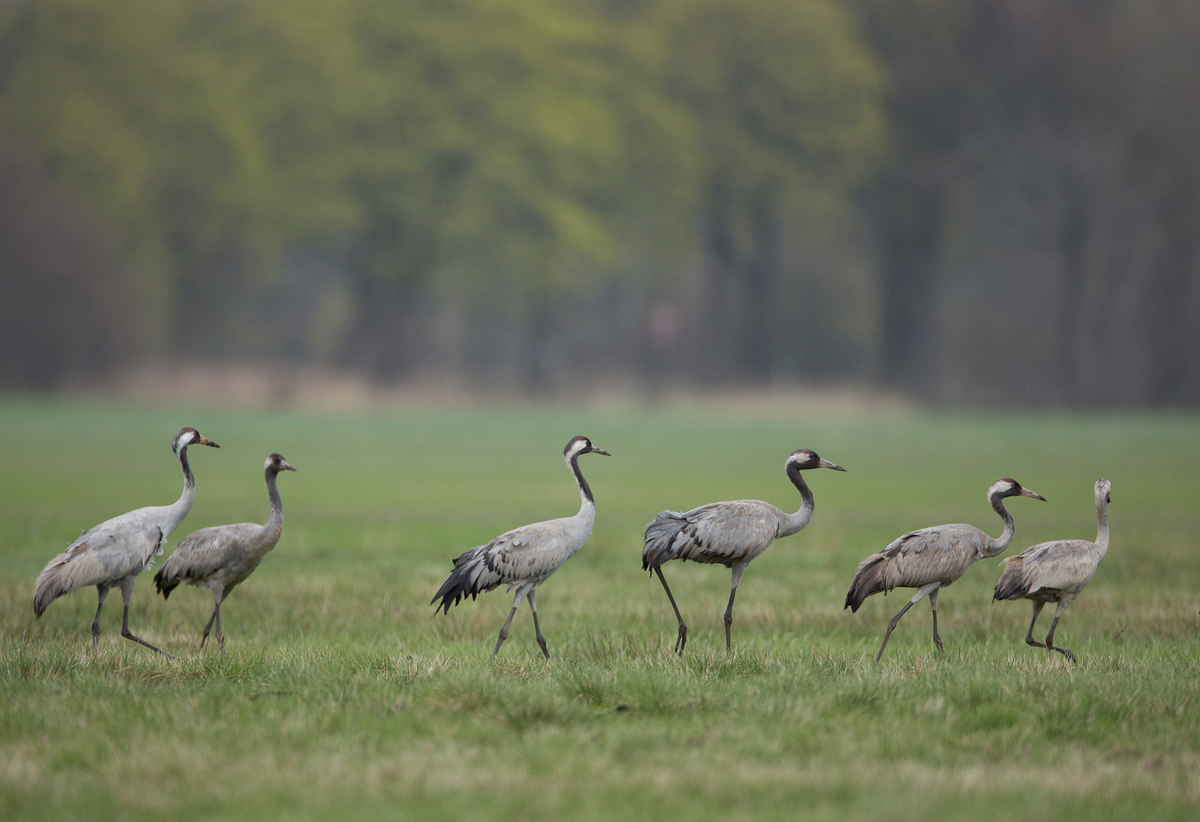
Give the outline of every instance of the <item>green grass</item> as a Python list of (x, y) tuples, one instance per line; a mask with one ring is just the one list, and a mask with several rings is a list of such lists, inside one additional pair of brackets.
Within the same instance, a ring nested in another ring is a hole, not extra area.
[[(568, 819), (1195, 819), (1200, 808), (1200, 470), (1200, 417), (1192, 415), (944, 415), (747, 407), (416, 409), (341, 414), (154, 408), (9, 399), (0, 405), (0, 817), (7, 819), (251, 818)], [(280, 546), (223, 607), (228, 653), (195, 650), (212, 605), (206, 590), (181, 587), (166, 604), (143, 574), (130, 612), (133, 631), (180, 656), (175, 662), (119, 638), (120, 596), (107, 601), (99, 650), (90, 648), (94, 588), (59, 600), (36, 622), (29, 603), (40, 568), (81, 530), (127, 509), (173, 501), (182, 486), (168, 444), (181, 425), (193, 425), (223, 448), (191, 450), (199, 488), (195, 507), (168, 547), (197, 527), (267, 517), (261, 463), (276, 450), (300, 470), (279, 479), (288, 521)], [(992, 480), (1011, 475), (1051, 501), (1011, 500), (1019, 547), (1048, 539), (1094, 535), (1092, 484), (1102, 474), (1113, 481), (1112, 548), (1090, 586), (1061, 621), (1056, 639), (1080, 657), (1074, 666), (1023, 645), (1029, 603), (991, 603), (998, 561), (981, 562), (941, 597), (939, 622), (948, 653), (936, 655), (923, 602), (902, 620), (878, 669), (869, 666), (888, 620), (908, 595), (873, 596), (856, 616), (840, 607), (857, 561), (910, 528), (960, 520), (1000, 532), (983, 494)], [(656, 512), (723, 499), (761, 498), (794, 510), (799, 499), (782, 472), (785, 455), (806, 446), (850, 470), (810, 473), (818, 510), (806, 531), (776, 544), (750, 566), (739, 590), (730, 656), (722, 648), (727, 570), (677, 563), (665, 569), (692, 633), (683, 659), (671, 653), (676, 624), (660, 585), (640, 570), (641, 530)], [(539, 616), (554, 660), (542, 660), (525, 607), (498, 658), (489, 655), (511, 599), (498, 590), (435, 617), (428, 601), (459, 552), (525, 522), (573, 513), (579, 502), (559, 451), (578, 432), (615, 455), (580, 460), (600, 508), (593, 537), (539, 592)]]

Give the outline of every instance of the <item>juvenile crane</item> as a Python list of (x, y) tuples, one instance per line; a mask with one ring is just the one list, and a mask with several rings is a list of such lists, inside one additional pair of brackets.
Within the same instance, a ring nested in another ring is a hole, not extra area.
[(279, 471), (296, 471), (281, 455), (274, 453), (267, 458), (264, 468), (271, 510), (267, 524), (243, 523), (205, 528), (191, 533), (180, 542), (176, 550), (153, 577), (157, 589), (167, 601), (171, 592), (181, 583), (208, 588), (214, 601), (214, 611), (203, 631), (200, 647), (202, 651), (215, 620), (217, 641), (224, 652), (224, 636), (221, 623), (220, 608), (223, 601), (236, 586), (247, 579), (267, 554), (274, 550), (282, 535), (284, 520), (282, 505), (276, 482)]
[(595, 502), (591, 491), (578, 466), (578, 456), (589, 453), (611, 456), (608, 452), (594, 447), (588, 438), (576, 435), (564, 447), (564, 457), (580, 491), (581, 507), (576, 515), (527, 525), (502, 534), (487, 544), (470, 549), (454, 560), (454, 569), (430, 602), (448, 613), (449, 607), (468, 595), (473, 598), (506, 582), (509, 592), (515, 594), (511, 610), (500, 631), (492, 656), (497, 654), (508, 635), (509, 627), (522, 600), (527, 598), (533, 617), (537, 641), (545, 657), (549, 659), (547, 644), (540, 630), (536, 608), (536, 588), (582, 547), (591, 532), (595, 518)]
[(995, 539), (970, 524), (952, 524), (930, 527), (903, 535), (881, 551), (865, 558), (859, 565), (847, 594), (844, 607), (856, 612), (866, 598), (881, 591), (886, 593), (897, 587), (918, 589), (910, 600), (890, 621), (875, 661), (877, 665), (897, 623), (913, 604), (928, 596), (931, 605), (933, 622), (933, 640), (939, 652), (944, 650), (937, 626), (938, 589), (948, 586), (963, 575), (976, 560), (996, 556), (1008, 548), (1014, 536), (1014, 521), (1002, 503), (1005, 497), (1023, 496), (1045, 501), (1044, 497), (1006, 477), (989, 486), (987, 500), (1004, 522), (1002, 535)]
[(661, 569), (662, 564), (675, 559), (727, 566), (732, 572), (730, 597), (724, 617), (727, 652), (731, 647), (730, 635), (735, 595), (746, 566), (776, 539), (797, 533), (810, 522), (814, 509), (814, 498), (800, 471), (824, 467), (841, 472), (847, 469), (821, 458), (811, 450), (801, 449), (792, 453), (785, 461), (785, 473), (801, 494), (801, 506), (795, 514), (789, 514), (766, 502), (755, 500), (739, 500), (707, 504), (685, 513), (664, 511), (646, 526), (642, 556), (643, 570), (652, 570), (660, 580), (678, 620), (678, 633), (675, 650), (681, 654), (687, 642), (687, 628)]
[(92, 585), (97, 586), (99, 601), (92, 627), (93, 645), (97, 646), (100, 633), (99, 618), (105, 600), (110, 590), (120, 588), (124, 603), (121, 636), (160, 653), (170, 655), (131, 633), (128, 626), (129, 607), (137, 576), (161, 550), (165, 542), (189, 512), (195, 497), (195, 481), (187, 457), (187, 446), (194, 444), (220, 447), (191, 428), (182, 428), (174, 438), (172, 448), (184, 474), (184, 489), (179, 499), (172, 505), (140, 508), (104, 522), (85, 532), (62, 553), (49, 562), (37, 579), (33, 602), (35, 617), (40, 618), (52, 601), (58, 597)]
[[(1071, 662), (1076, 661), (1073, 653), (1065, 648), (1054, 646), (1053, 639), (1059, 619), (1073, 600), (1091, 580), (1107, 550), (1109, 542), (1107, 505), (1110, 501), (1111, 482), (1101, 477), (1095, 484), (1094, 489), (1098, 523), (1098, 533), (1095, 542), (1080, 540), (1053, 541), (1032, 546), (1014, 557), (1004, 560), (1005, 569), (995, 588), (994, 600), (1005, 600), (1023, 598), (1032, 600), (1033, 615), (1025, 641), (1028, 645), (1062, 653)], [(1046, 602), (1057, 602), (1054, 620), (1044, 643), (1033, 639), (1033, 628)]]

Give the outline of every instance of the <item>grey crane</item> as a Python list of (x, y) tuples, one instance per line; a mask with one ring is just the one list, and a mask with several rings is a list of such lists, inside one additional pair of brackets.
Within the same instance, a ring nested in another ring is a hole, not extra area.
[(200, 646), (202, 651), (215, 620), (217, 641), (224, 652), (224, 636), (221, 623), (220, 606), (235, 587), (246, 580), (265, 556), (275, 548), (282, 535), (284, 520), (283, 509), (276, 482), (279, 471), (296, 471), (280, 454), (274, 453), (265, 460), (264, 469), (271, 510), (267, 524), (242, 523), (204, 528), (190, 534), (181, 541), (176, 550), (155, 575), (154, 580), (157, 589), (167, 601), (171, 592), (181, 583), (208, 588), (214, 601), (213, 613), (203, 630)]
[(1003, 534), (996, 539), (969, 524), (949, 524), (913, 531), (898, 538), (881, 551), (867, 557), (859, 564), (847, 594), (844, 607), (856, 612), (866, 598), (881, 591), (886, 593), (897, 587), (917, 588), (911, 599), (890, 621), (876, 659), (877, 665), (897, 623), (913, 604), (928, 596), (931, 604), (933, 623), (933, 640), (939, 652), (944, 650), (937, 626), (938, 589), (948, 586), (963, 575), (976, 560), (999, 555), (1010, 546), (1014, 533), (1014, 521), (1002, 503), (1005, 497), (1023, 496), (1045, 501), (1043, 497), (1010, 478), (1004, 478), (992, 484), (987, 491), (988, 502), (1004, 522)]
[(91, 585), (97, 586), (99, 601), (92, 627), (93, 645), (98, 646), (100, 613), (109, 591), (114, 588), (121, 589), (124, 605), (121, 636), (165, 655), (170, 655), (131, 633), (128, 626), (129, 607), (137, 576), (162, 550), (163, 545), (189, 512), (195, 497), (195, 481), (187, 457), (187, 446), (194, 444), (220, 447), (191, 428), (182, 428), (173, 439), (172, 449), (178, 460), (184, 476), (184, 489), (179, 499), (172, 505), (140, 508), (106, 521), (86, 531), (63, 552), (48, 563), (37, 579), (33, 602), (35, 617), (39, 618), (54, 599)]
[(582, 547), (590, 534), (595, 520), (595, 502), (591, 491), (578, 466), (578, 456), (589, 453), (611, 456), (608, 452), (594, 447), (588, 438), (576, 435), (564, 447), (564, 457), (580, 491), (581, 507), (576, 515), (523, 526), (505, 533), (486, 544), (468, 550), (453, 561), (454, 569), (430, 602), (447, 613), (451, 605), (469, 595), (473, 598), (506, 582), (508, 593), (514, 593), (512, 608), (500, 631), (493, 655), (497, 654), (508, 635), (509, 627), (522, 600), (527, 598), (533, 617), (537, 641), (545, 657), (549, 659), (547, 644), (540, 630), (536, 608), (536, 588), (548, 578), (568, 559)]
[(727, 566), (732, 571), (731, 592), (724, 618), (727, 652), (731, 647), (730, 635), (735, 595), (746, 567), (776, 539), (797, 533), (810, 522), (814, 509), (814, 498), (800, 471), (824, 467), (841, 472), (847, 469), (821, 458), (810, 449), (798, 449), (785, 460), (785, 473), (801, 494), (801, 506), (795, 514), (789, 514), (771, 504), (756, 500), (739, 500), (706, 504), (685, 513), (663, 511), (646, 526), (642, 556), (643, 570), (653, 570), (661, 582), (678, 620), (678, 633), (675, 650), (681, 654), (687, 642), (687, 628), (661, 569), (662, 564), (675, 559)]
[[(1111, 483), (1102, 477), (1095, 483), (1094, 490), (1099, 532), (1094, 543), (1083, 540), (1061, 540), (1035, 545), (1004, 561), (1005, 568), (994, 590), (994, 600), (1027, 599), (1032, 601), (1033, 614), (1025, 642), (1032, 646), (1060, 652), (1071, 662), (1076, 661), (1073, 653), (1065, 648), (1054, 646), (1053, 641), (1058, 621), (1073, 600), (1091, 580), (1107, 550), (1109, 542), (1107, 506), (1110, 501)], [(1046, 602), (1057, 602), (1055, 617), (1044, 643), (1033, 639), (1033, 628)]]

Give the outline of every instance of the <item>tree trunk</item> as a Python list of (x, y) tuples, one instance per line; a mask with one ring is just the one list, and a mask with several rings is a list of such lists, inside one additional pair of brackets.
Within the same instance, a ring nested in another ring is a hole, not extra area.
[(936, 264), (944, 218), (943, 193), (937, 184), (898, 178), (893, 173), (881, 183), (872, 209), (879, 246), (881, 285), (881, 321), (878, 364), (880, 382), (910, 393), (927, 393), (934, 385), (932, 350), (936, 338), (935, 287)]
[(774, 198), (769, 190), (762, 190), (755, 196), (751, 216), (752, 248), (744, 269), (742, 296), (738, 321), (740, 333), (738, 381), (760, 383), (765, 383), (770, 380), (772, 359), (771, 340), (771, 287), (777, 266), (778, 220), (774, 205)]

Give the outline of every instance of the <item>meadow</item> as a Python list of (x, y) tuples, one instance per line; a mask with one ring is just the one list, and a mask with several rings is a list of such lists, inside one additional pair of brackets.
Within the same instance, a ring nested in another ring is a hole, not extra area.
[[(783, 399), (758, 403), (665, 401), (656, 405), (412, 406), (357, 411), (263, 410), (8, 398), (0, 402), (0, 812), (3, 819), (865, 819), (1195, 819), (1200, 812), (1200, 417), (1193, 414), (939, 413)], [(120, 595), (107, 599), (98, 650), (91, 643), (94, 588), (57, 600), (39, 622), (30, 609), (34, 578), (81, 530), (133, 507), (173, 502), (183, 486), (169, 441), (186, 424), (222, 445), (190, 450), (199, 489), (195, 506), (166, 549), (200, 526), (267, 518), (262, 461), (277, 450), (299, 469), (279, 478), (287, 522), (280, 546), (222, 607), (227, 649), (196, 649), (212, 603), (205, 589), (179, 588), (167, 603), (154, 593), (151, 571), (140, 576), (130, 615), (131, 630), (179, 657), (171, 660), (120, 638)], [(981, 562), (940, 596), (939, 623), (947, 653), (936, 654), (924, 601), (904, 616), (878, 669), (871, 665), (888, 620), (912, 592), (872, 597), (856, 615), (841, 608), (857, 562), (909, 529), (965, 521), (998, 535), (1002, 526), (984, 498), (989, 483), (1007, 475), (1048, 498), (1010, 500), (1018, 550), (1041, 540), (1095, 536), (1092, 484), (1102, 475), (1112, 480), (1112, 545), (1094, 580), (1063, 618), (1055, 639), (1076, 653), (1077, 665), (1023, 645), (1030, 604), (990, 601), (1001, 560)], [(640, 570), (641, 531), (658, 510), (755, 497), (795, 511), (800, 498), (783, 473), (784, 457), (805, 446), (849, 470), (808, 472), (817, 510), (807, 530), (776, 543), (750, 566), (739, 589), (729, 655), (721, 622), (730, 584), (725, 568), (672, 562), (664, 570), (691, 630), (685, 655), (674, 654), (675, 620), (658, 581)], [(597, 522), (589, 543), (538, 591), (539, 618), (553, 659), (544, 661), (523, 606), (498, 657), (490, 651), (512, 600), (501, 589), (436, 615), (429, 600), (460, 552), (519, 524), (575, 513), (580, 502), (560, 450), (577, 433), (614, 455), (579, 460), (597, 499)]]

